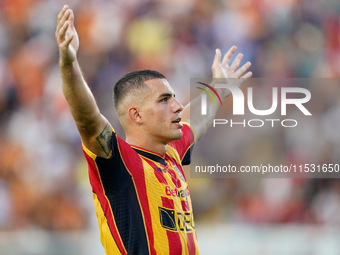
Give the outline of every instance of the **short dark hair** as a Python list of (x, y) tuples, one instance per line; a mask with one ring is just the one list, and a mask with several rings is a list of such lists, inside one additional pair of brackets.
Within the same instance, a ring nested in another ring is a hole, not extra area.
[(148, 80), (160, 78), (158, 79), (166, 79), (166, 77), (158, 71), (146, 69), (147, 70), (139, 70), (130, 72), (124, 75), (115, 83), (113, 91), (113, 99), (116, 110), (119, 102), (126, 94), (134, 89), (141, 88), (145, 86), (144, 82)]

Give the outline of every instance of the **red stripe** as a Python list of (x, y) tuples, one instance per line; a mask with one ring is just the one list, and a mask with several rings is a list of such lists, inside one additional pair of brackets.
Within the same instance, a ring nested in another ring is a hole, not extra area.
[(100, 178), (97, 167), (93, 159), (84, 152), (84, 154), (89, 166), (89, 177), (93, 190), (97, 195), (97, 197), (103, 209), (105, 215), (107, 219), (108, 224), (115, 242), (116, 242), (118, 248), (123, 255), (127, 254), (126, 250), (122, 241), (119, 235), (117, 227), (114, 221), (110, 205), (107, 198), (104, 194), (104, 189), (100, 181)]
[[(179, 233), (168, 230), (166, 231), (167, 235), (169, 247), (169, 255), (175, 255), (182, 254), (182, 246)], [(173, 209), (174, 209), (174, 201), (165, 197), (161, 197), (162, 199), (162, 206), (166, 208)]]
[[(184, 124), (181, 130), (183, 134), (182, 138), (173, 142), (169, 143), (168, 145), (174, 148), (178, 153), (181, 160), (182, 160), (185, 155), (185, 154), (190, 147), (191, 143), (190, 136), (191, 129), (190, 128), (187, 124), (183, 123)], [(165, 154), (165, 158), (166, 160), (171, 157), (167, 154)]]
[(187, 201), (181, 201), (183, 211), (186, 212), (190, 212), (190, 209)]
[(182, 246), (179, 233), (178, 232), (174, 232), (167, 230), (167, 235), (169, 246), (169, 255), (175, 255), (182, 254)]
[(165, 197), (161, 197), (162, 201), (163, 208), (164, 207), (170, 209), (174, 209), (174, 201), (171, 199), (169, 199)]
[[(168, 230), (166, 230), (167, 234), (168, 241), (169, 247), (169, 255), (175, 255), (182, 254), (182, 246), (179, 233)], [(162, 201), (162, 206), (169, 209), (174, 209), (174, 201), (171, 199), (165, 197), (161, 197)], [(156, 167), (157, 167), (156, 164), (149, 160), (145, 159), (153, 168)], [(155, 174), (158, 180), (159, 180), (159, 176), (158, 171), (154, 171)], [(165, 179), (164, 175), (165, 174), (161, 173), (164, 179)], [(167, 181), (166, 184), (167, 186)]]
[(175, 185), (177, 189), (180, 189), (181, 187), (181, 183), (180, 179), (177, 178), (176, 172), (172, 169), (170, 169), (169, 167), (168, 172), (170, 175), (172, 179), (172, 181)]
[(154, 173), (156, 177), (159, 182), (164, 184), (167, 185), (168, 185), (168, 183), (165, 177), (164, 178), (164, 174), (161, 167), (159, 167), (152, 161), (151, 161), (148, 159), (144, 157), (143, 157), (149, 164), (154, 170)]
[[(121, 138), (117, 137), (118, 141), (118, 147), (121, 154), (121, 157), (126, 166), (129, 173), (133, 176), (133, 180), (142, 211), (143, 211), (144, 224), (145, 224), (147, 235), (149, 243), (150, 254), (155, 255), (157, 254), (154, 245), (154, 240), (151, 215), (149, 205), (149, 201), (147, 195), (145, 180), (144, 169), (141, 160), (129, 160), (129, 156), (131, 159), (131, 153), (137, 153), (125, 142)], [(131, 170), (134, 170), (132, 175)]]
[(187, 244), (189, 255), (195, 255), (195, 244), (194, 240), (193, 233), (187, 233)]
[(164, 174), (161, 169), (160, 167), (159, 169), (156, 165), (154, 168), (154, 173), (159, 182), (164, 184), (167, 185), (168, 185), (168, 183), (165, 177), (164, 178)]

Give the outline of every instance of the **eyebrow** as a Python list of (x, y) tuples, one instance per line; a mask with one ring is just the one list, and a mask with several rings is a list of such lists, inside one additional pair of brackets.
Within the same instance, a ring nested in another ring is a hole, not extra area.
[(159, 96), (158, 98), (166, 97), (170, 97), (174, 96), (175, 98), (175, 94), (169, 93), (164, 93), (160, 95)]

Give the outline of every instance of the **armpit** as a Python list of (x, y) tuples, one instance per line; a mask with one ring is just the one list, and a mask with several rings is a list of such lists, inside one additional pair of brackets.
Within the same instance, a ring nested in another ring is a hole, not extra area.
[(96, 139), (100, 146), (103, 152), (108, 156), (109, 156), (112, 150), (112, 129), (110, 124), (108, 122), (102, 131), (96, 138)]

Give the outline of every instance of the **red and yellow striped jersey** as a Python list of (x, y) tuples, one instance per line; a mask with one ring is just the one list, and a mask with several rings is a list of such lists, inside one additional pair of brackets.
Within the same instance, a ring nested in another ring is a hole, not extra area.
[(199, 254), (192, 207), (189, 190), (182, 166), (190, 163), (190, 148), (194, 140), (188, 124), (183, 123), (183, 135), (181, 139), (168, 144), (167, 152), (164, 157), (158, 154), (130, 145), (120, 138), (113, 131), (112, 156), (106, 159), (95, 155), (83, 145), (84, 154), (88, 163), (90, 183), (92, 187), (94, 200), (101, 236), (101, 240), (107, 255), (116, 254), (164, 254), (177, 255), (184, 254), (195, 255)]

